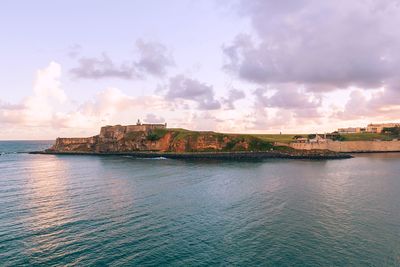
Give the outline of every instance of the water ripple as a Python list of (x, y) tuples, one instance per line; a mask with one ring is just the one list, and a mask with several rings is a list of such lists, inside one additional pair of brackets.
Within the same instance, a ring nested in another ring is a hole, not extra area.
[[(206, 162), (163, 160), (145, 160), (122, 157), (52, 156), (17, 154), (0, 142), (0, 210), (0, 266), (94, 266), (121, 266), (132, 265), (162, 266), (167, 265), (190, 266), (234, 265), (247, 266), (400, 266), (400, 206), (398, 199), (400, 192), (400, 158), (393, 156), (387, 158), (362, 156), (350, 160), (313, 162), (303, 161), (271, 160), (260, 162)], [(20, 151), (25, 150), (22, 144), (12, 144)]]

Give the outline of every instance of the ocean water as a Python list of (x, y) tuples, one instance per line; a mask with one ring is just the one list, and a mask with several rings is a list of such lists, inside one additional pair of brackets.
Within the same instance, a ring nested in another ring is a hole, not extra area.
[(40, 150), (49, 146), (50, 142), (0, 142), (0, 266), (400, 266), (400, 154), (363, 154), (352, 159), (327, 161), (287, 160), (267, 160), (255, 162), (204, 161), (188, 161), (161, 159), (137, 159), (126, 157), (32, 155), (18, 152)]

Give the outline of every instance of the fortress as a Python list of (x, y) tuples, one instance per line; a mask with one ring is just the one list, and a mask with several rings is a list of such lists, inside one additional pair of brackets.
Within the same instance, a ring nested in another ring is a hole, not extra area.
[(306, 138), (298, 136), (289, 143), (272, 142), (261, 139), (256, 136), (235, 134), (227, 134), (211, 132), (204, 132), (192, 131), (181, 129), (167, 129), (167, 124), (143, 124), (138, 120), (137, 125), (118, 125), (101, 127), (100, 134), (91, 137), (81, 138), (57, 138), (55, 144), (45, 151), (52, 153), (63, 153), (67, 152), (82, 153), (117, 153), (140, 152), (172, 152), (176, 153), (191, 152), (222, 152), (245, 151), (249, 152), (260, 151), (271, 151), (278, 147), (281, 149), (291, 151), (290, 153), (298, 153), (292, 151), (304, 151), (300, 153), (310, 153), (306, 151), (320, 151), (319, 154), (325, 151), (351, 153), (352, 152), (400, 152), (400, 142), (396, 137), (389, 141), (378, 140), (362, 141), (341, 141), (334, 139), (327, 134), (323, 136), (317, 134), (313, 137)]
[[(57, 138), (55, 144), (51, 149), (55, 150), (72, 151), (96, 151), (96, 152), (122, 149), (117, 146), (119, 142), (126, 145), (123, 149), (138, 150), (146, 148), (145, 140), (147, 135), (154, 129), (166, 129), (167, 124), (143, 124), (138, 120), (137, 124), (124, 126), (120, 125), (108, 126), (101, 127), (100, 134), (91, 137), (79, 138)], [(124, 143), (123, 140), (130, 134), (134, 140), (128, 144)]]
[(166, 129), (167, 127), (167, 123), (163, 124), (142, 124), (139, 119), (136, 125), (132, 125), (122, 126), (123, 125), (107, 126), (101, 127), (100, 133), (99, 137), (102, 139), (112, 139), (119, 140), (123, 138), (126, 134), (136, 132), (148, 132), (155, 129)]

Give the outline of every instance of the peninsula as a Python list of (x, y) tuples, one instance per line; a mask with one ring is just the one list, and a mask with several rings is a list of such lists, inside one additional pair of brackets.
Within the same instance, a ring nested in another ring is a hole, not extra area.
[(352, 157), (349, 155), (326, 150), (299, 150), (288, 146), (265, 140), (257, 135), (239, 134), (227, 134), (208, 131), (193, 131), (177, 128), (167, 128), (167, 124), (143, 124), (139, 122), (135, 125), (124, 126), (120, 125), (102, 127), (99, 135), (83, 138), (57, 138), (55, 144), (50, 148), (44, 151), (33, 153), (50, 154), (77, 154), (100, 155), (129, 155), (135, 157), (197, 158), (244, 159), (279, 158), (310, 159), (339, 159)]

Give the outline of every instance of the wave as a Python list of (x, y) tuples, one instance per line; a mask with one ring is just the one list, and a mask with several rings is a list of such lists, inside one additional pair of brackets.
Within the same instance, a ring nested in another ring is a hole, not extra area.
[(23, 152), (0, 152), (0, 155), (7, 155), (12, 154), (25, 153)]
[(132, 156), (126, 155), (128, 156), (124, 156), (122, 157), (129, 158), (144, 160), (165, 160), (168, 158), (164, 157), (140, 157)]

